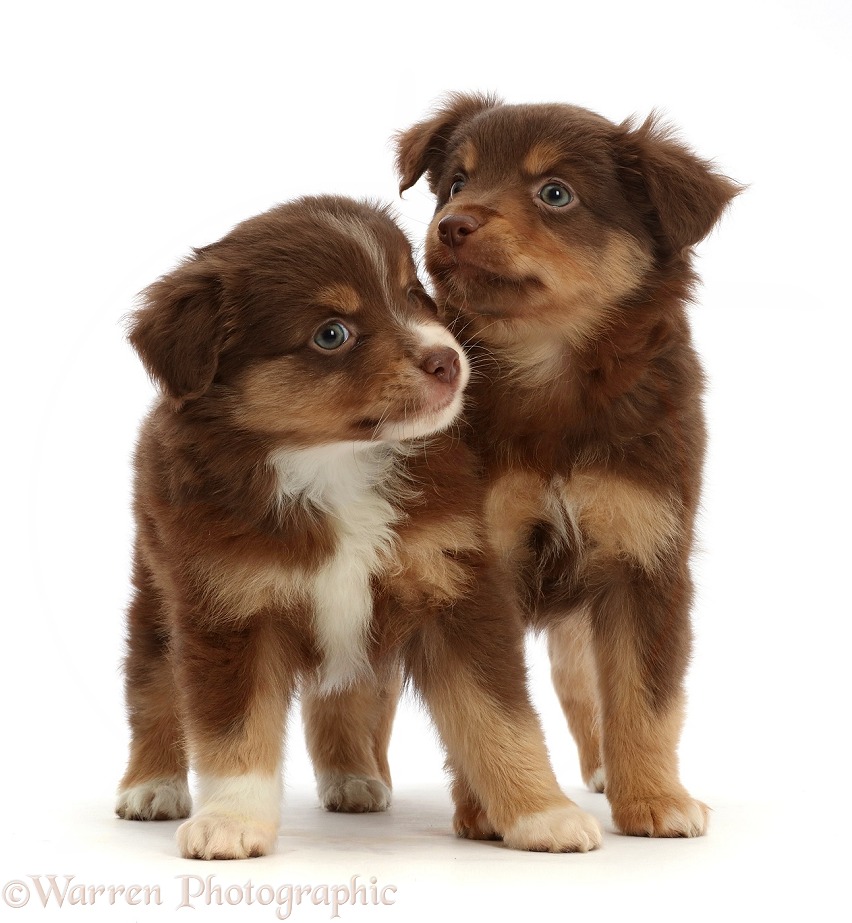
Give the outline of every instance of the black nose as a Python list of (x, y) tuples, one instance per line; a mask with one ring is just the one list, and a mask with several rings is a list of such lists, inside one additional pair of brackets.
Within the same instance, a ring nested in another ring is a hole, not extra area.
[(460, 367), (459, 354), (451, 348), (445, 347), (436, 350), (428, 354), (422, 361), (420, 366), (427, 374), (434, 375), (441, 381), (448, 384), (452, 383), (459, 374)]
[(480, 227), (480, 223), (471, 215), (463, 214), (451, 214), (442, 218), (438, 225), (438, 235), (441, 242), (450, 247), (457, 247), (464, 243), (466, 238)]

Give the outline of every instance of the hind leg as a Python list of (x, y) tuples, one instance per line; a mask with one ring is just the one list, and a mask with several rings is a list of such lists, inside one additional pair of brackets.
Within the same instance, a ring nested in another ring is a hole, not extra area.
[(587, 612), (578, 612), (555, 624), (548, 632), (548, 646), (553, 684), (578, 750), (583, 781), (593, 791), (604, 792), (605, 776), (602, 758), (597, 670), (594, 657), (591, 623)]
[(187, 784), (187, 757), (179, 715), (173, 669), (169, 653), (168, 638), (159, 600), (148, 576), (137, 565), (136, 592), (128, 614), (128, 634), (125, 664), (125, 691), (132, 737), (128, 767), (120, 783), (115, 811), (123, 819), (144, 820), (187, 818), (191, 809), (191, 800)]
[(401, 688), (401, 682), (398, 671), (394, 670), (383, 676), (363, 679), (340, 691), (329, 694), (321, 694), (314, 690), (306, 691), (302, 698), (302, 712), (307, 744), (314, 766), (320, 800), (324, 809), (352, 813), (382, 811), (389, 806), (391, 798), (391, 779), (387, 753), (393, 721)]

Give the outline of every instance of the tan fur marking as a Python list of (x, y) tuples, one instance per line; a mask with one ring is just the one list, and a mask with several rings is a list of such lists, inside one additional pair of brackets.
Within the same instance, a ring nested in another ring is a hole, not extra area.
[(235, 614), (233, 621), (246, 621), (257, 612), (268, 609), (291, 609), (295, 606), (307, 606), (311, 597), (312, 576), (302, 569), (274, 563), (242, 562), (223, 556), (198, 566), (197, 571), (210, 601), (214, 603), (213, 611), (220, 610)]
[[(550, 329), (551, 339), (556, 331), (578, 347), (599, 333), (609, 317), (609, 307), (635, 290), (644, 277), (651, 262), (650, 257), (633, 237), (613, 230), (604, 246), (592, 248), (577, 247), (567, 252), (563, 242), (554, 237), (541, 235), (534, 249), (525, 247), (510, 254), (512, 270), (519, 275), (539, 278), (546, 292), (540, 300), (548, 323), (556, 325), (556, 329)], [(535, 306), (529, 306), (522, 316), (526, 321), (540, 315)], [(552, 311), (555, 306), (562, 308), (559, 312)]]
[[(580, 349), (602, 331), (610, 319), (612, 306), (638, 288), (651, 263), (651, 257), (632, 236), (622, 232), (610, 231), (605, 242), (594, 247), (577, 245), (568, 250), (560, 239), (545, 229), (532, 227), (520, 232), (507, 217), (495, 216), (477, 232), (477, 244), (484, 248), (486, 264), (511, 277), (538, 280), (539, 292), (530, 292), (524, 300), (513, 303), (507, 314), (470, 317), (468, 330), (475, 335), (482, 331), (490, 346), (505, 350), (508, 361), (538, 384), (554, 375), (567, 343)], [(439, 247), (435, 233), (426, 246)], [(457, 296), (463, 300), (465, 293), (463, 288)]]
[(553, 683), (570, 729), (578, 747), (582, 776), (585, 783), (592, 787), (593, 779), (602, 766), (600, 723), (600, 710), (597, 672), (592, 645), (592, 635), (588, 612), (577, 612), (554, 625), (548, 632), (548, 645)]
[(453, 824), (457, 836), (469, 839), (486, 840), (501, 839), (499, 835), (488, 818), (478, 797), (471, 787), (464, 773), (458, 767), (452, 766), (452, 797), (455, 808)]
[(559, 164), (563, 156), (561, 150), (557, 145), (546, 142), (541, 142), (534, 145), (525, 156), (522, 165), (523, 172), (531, 176), (538, 176), (552, 172)]
[[(285, 426), (292, 430), (296, 426), (308, 431), (311, 421), (327, 403), (332, 386), (326, 385), (326, 391), (321, 381), (313, 383), (311, 388), (305, 388), (302, 376), (295, 368), (291, 358), (286, 356), (252, 364), (239, 380), (240, 400), (235, 410), (235, 416), (242, 427), (272, 434), (281, 433)], [(282, 409), (282, 398), (286, 394), (286, 409)]]
[(198, 734), (196, 729), (188, 729), (193, 757), (193, 768), (199, 773), (215, 777), (229, 777), (249, 774), (272, 775), (280, 772), (282, 757), (282, 744), (294, 680), (293, 675), (287, 675), (287, 665), (281, 663), (280, 648), (271, 636), (268, 643), (258, 645), (260, 654), (253, 664), (252, 683), (252, 694), (240, 732), (225, 736), (220, 734), (210, 737)]
[(676, 497), (659, 495), (633, 482), (602, 470), (591, 470), (575, 474), (565, 486), (563, 498), (566, 505), (574, 510), (581, 527), (604, 554), (632, 559), (649, 572), (653, 572), (665, 556), (676, 547), (682, 536), (682, 511), (680, 502)]
[(403, 598), (414, 599), (424, 596), (435, 601), (448, 601), (459, 597), (469, 584), (470, 576), (465, 566), (459, 563), (446, 553), (477, 549), (479, 544), (478, 532), (474, 520), (458, 517), (439, 522), (429, 522), (422, 526), (417, 524), (405, 529), (395, 549), (396, 572), (391, 575), (395, 587)]
[(351, 286), (341, 283), (336, 283), (319, 291), (314, 302), (345, 314), (356, 313), (361, 307), (361, 300), (356, 290)]
[(399, 673), (394, 672), (380, 678), (372, 677), (357, 680), (345, 689), (326, 695), (319, 694), (315, 687), (307, 687), (302, 694), (302, 713), (307, 743), (316, 775), (329, 772), (381, 779), (390, 788), (391, 781), (387, 752), (394, 717), (401, 688)]
[(489, 535), (493, 547), (504, 560), (512, 560), (527, 530), (537, 521), (543, 518), (545, 483), (541, 476), (529, 470), (517, 469), (504, 475), (491, 487), (487, 496), (485, 509)]
[(483, 690), (463, 676), (456, 675), (451, 683), (442, 687), (441, 693), (429, 696), (428, 703), (444, 741), (451, 764), (466, 766), (470, 785), (478, 793), (489, 820), (502, 833), (521, 817), (572, 803), (561, 793), (549, 764), (540, 729), (532, 715), (521, 714), (503, 715), (495, 710), (494, 703), (485, 696)]
[(614, 645), (605, 652), (606, 659), (601, 665), (602, 700), (606, 703), (603, 715), (603, 748), (607, 795), (612, 807), (613, 820), (622, 832), (631, 835), (673, 837), (702, 835), (706, 830), (708, 811), (705, 805), (691, 798), (679, 781), (677, 747), (683, 720), (684, 707), (681, 695), (664, 714), (654, 713), (646, 704), (645, 689), (632, 645)]
[(472, 141), (468, 139), (460, 147), (458, 154), (462, 170), (465, 174), (470, 175), (476, 170), (479, 162), (479, 156), (476, 147)]

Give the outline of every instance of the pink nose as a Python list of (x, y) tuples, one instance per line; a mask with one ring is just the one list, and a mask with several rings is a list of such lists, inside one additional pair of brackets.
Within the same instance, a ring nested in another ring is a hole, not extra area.
[(465, 214), (451, 214), (442, 218), (438, 225), (438, 236), (442, 243), (449, 247), (457, 247), (464, 243), (466, 238), (479, 228), (480, 224), (473, 216)]
[(428, 374), (433, 375), (444, 383), (451, 384), (458, 376), (460, 369), (459, 355), (454, 349), (447, 347), (437, 349), (426, 356), (421, 363), (420, 367)]

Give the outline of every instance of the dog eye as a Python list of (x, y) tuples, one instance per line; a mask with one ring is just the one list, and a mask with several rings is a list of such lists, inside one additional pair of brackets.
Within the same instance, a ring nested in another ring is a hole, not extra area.
[(338, 321), (333, 321), (325, 324), (316, 332), (313, 338), (313, 343), (325, 351), (333, 351), (338, 349), (350, 339), (351, 333), (345, 325)]
[(574, 197), (571, 191), (564, 185), (560, 183), (551, 182), (544, 185), (539, 191), (538, 196), (545, 203), (553, 207), (562, 207), (570, 204)]
[(466, 181), (463, 177), (456, 177), (450, 188), (449, 196), (451, 198), (458, 194), (465, 185)]

